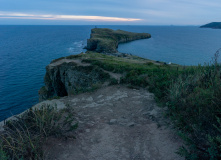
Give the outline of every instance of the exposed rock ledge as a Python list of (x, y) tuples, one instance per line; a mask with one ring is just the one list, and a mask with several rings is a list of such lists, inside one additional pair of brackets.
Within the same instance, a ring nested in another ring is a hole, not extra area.
[(120, 30), (116, 30), (116, 31), (110, 29), (104, 28), (95, 28), (91, 30), (90, 40), (89, 38), (87, 41), (87, 47), (85, 47), (89, 50), (98, 52), (103, 53), (117, 53), (118, 44), (121, 43), (123, 43), (135, 40), (144, 39), (150, 38), (152, 36), (148, 33), (134, 33)]
[(39, 94), (39, 101), (42, 101), (51, 98), (62, 97), (88, 91), (88, 90), (92, 90), (97, 87), (104, 84), (105, 81), (110, 78), (110, 75), (104, 71), (100, 68), (86, 63), (82, 63), (81, 60), (77, 59), (63, 59), (56, 62), (53, 62), (46, 67), (46, 74), (44, 79), (45, 85), (45, 86), (40, 89)]

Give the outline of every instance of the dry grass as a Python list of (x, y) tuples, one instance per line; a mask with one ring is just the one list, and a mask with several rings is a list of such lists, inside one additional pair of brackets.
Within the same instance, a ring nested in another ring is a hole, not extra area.
[(4, 127), (4, 131), (0, 135), (0, 153), (2, 152), (1, 156), (6, 158), (7, 157), (12, 160), (39, 160), (43, 159), (44, 155), (44, 151), (42, 149), (42, 145), (44, 144), (48, 137), (53, 136), (65, 136), (64, 134), (77, 128), (77, 124), (74, 120), (74, 116), (72, 111), (68, 108), (58, 111), (57, 108), (49, 105), (44, 105), (37, 109), (31, 109), (24, 113), (22, 116), (18, 117), (14, 120), (7, 121)]

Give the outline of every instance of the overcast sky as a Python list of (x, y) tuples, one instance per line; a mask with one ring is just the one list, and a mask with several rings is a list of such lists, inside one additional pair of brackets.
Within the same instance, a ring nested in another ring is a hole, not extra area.
[(221, 22), (221, 0), (0, 0), (0, 24), (40, 24), (75, 25), (80, 25), (84, 24), (92, 25), (96, 24), (133, 25), (200, 25), (211, 22)]

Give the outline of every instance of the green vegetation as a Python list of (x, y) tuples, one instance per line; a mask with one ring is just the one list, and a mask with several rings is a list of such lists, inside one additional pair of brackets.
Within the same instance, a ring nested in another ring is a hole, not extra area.
[(216, 160), (221, 159), (221, 103), (220, 99), (221, 93), (221, 65), (217, 63), (217, 53), (214, 61), (212, 64), (203, 66), (191, 67), (185, 70), (180, 74), (178, 78), (173, 81), (168, 91), (167, 101), (168, 111), (168, 115), (173, 121), (175, 125), (180, 131), (180, 135), (185, 141), (188, 148), (180, 148), (178, 153), (184, 157), (189, 160), (205, 160), (209, 159), (212, 160)]
[(116, 30), (116, 31), (110, 29), (104, 28), (95, 28), (91, 30), (91, 36), (89, 40), (88, 38), (87, 45), (87, 49), (93, 51), (105, 53), (115, 53), (117, 52), (118, 44), (121, 43), (130, 41), (135, 40), (149, 38), (151, 37), (151, 35), (147, 33), (134, 33), (120, 30)]
[(77, 55), (72, 55), (65, 57), (61, 57), (57, 59), (51, 61), (51, 63), (54, 63), (66, 58), (69, 59), (71, 59), (80, 58), (83, 53), (83, 52)]
[(3, 160), (39, 160), (44, 157), (44, 152), (42, 148), (43, 145), (46, 141), (48, 137), (53, 136), (61, 136), (65, 137), (67, 132), (69, 132), (77, 128), (77, 124), (74, 119), (72, 110), (68, 108), (58, 111), (56, 107), (53, 107), (49, 105), (43, 105), (37, 109), (30, 109), (20, 116), (15, 119), (7, 121), (4, 127), (4, 131), (0, 135), (0, 159)]

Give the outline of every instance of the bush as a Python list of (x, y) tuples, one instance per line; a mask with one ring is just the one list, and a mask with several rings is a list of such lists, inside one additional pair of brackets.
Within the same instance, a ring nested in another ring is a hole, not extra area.
[[(0, 148), (0, 160), (8, 160), (9, 158), (3, 150), (4, 149)], [(0, 144), (2, 143), (1, 141)]]
[(186, 143), (189, 148), (181, 147), (178, 153), (183, 156), (187, 159), (208, 160), (206, 159), (215, 160), (221, 159), (221, 125), (220, 121), (221, 115), (221, 103), (220, 99), (221, 95), (221, 66), (215, 60), (212, 64), (208, 64), (203, 66), (193, 67), (187, 69), (175, 80), (171, 84), (168, 94), (168, 100), (167, 104), (168, 108), (168, 115), (173, 121), (177, 128), (181, 131), (180, 134)]
[(37, 109), (30, 109), (21, 116), (13, 120), (7, 121), (4, 127), (4, 131), (0, 135), (0, 148), (1, 156), (5, 157), (9, 156), (9, 159), (18, 160), (22, 159), (27, 160), (31, 160), (29, 159), (35, 160), (42, 159), (44, 155), (42, 148), (42, 146), (45, 142), (49, 136), (60, 136), (72, 130), (77, 128), (77, 123), (74, 123), (74, 119), (73, 114), (68, 108), (58, 111), (56, 107), (53, 107), (49, 105), (44, 105)]

